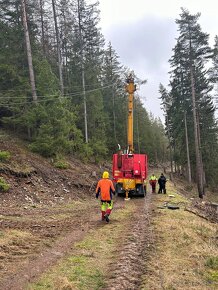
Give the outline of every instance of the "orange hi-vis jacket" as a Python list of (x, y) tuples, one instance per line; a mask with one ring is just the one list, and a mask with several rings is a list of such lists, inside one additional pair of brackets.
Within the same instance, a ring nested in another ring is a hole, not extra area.
[(98, 194), (100, 193), (101, 200), (104, 201), (110, 201), (112, 198), (112, 193), (116, 192), (115, 191), (115, 189), (113, 183), (110, 179), (102, 179), (98, 182), (96, 190), (96, 194)]

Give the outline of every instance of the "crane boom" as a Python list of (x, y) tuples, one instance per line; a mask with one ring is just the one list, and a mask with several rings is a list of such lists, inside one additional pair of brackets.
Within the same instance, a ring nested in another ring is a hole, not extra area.
[(136, 90), (136, 86), (134, 83), (134, 78), (130, 75), (127, 80), (126, 90), (128, 93), (129, 94), (128, 99), (128, 130), (127, 134), (128, 144), (128, 151), (129, 153), (133, 153), (134, 149), (133, 148), (133, 107), (134, 93)]

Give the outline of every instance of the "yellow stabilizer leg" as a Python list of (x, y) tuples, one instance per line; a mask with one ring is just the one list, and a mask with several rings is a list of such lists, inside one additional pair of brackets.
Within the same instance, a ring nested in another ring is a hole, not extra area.
[(127, 201), (130, 200), (129, 195), (128, 197), (129, 192), (130, 191), (126, 190), (126, 196), (125, 200)]

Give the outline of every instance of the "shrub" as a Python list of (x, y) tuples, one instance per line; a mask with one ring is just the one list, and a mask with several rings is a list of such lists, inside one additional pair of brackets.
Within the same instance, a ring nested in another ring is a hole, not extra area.
[(3, 162), (4, 162), (10, 159), (11, 155), (10, 156), (10, 152), (6, 151), (0, 151), (0, 161)]
[(11, 185), (7, 184), (3, 177), (0, 177), (0, 191), (5, 192), (9, 190), (10, 186)]
[(90, 144), (82, 143), (81, 143), (78, 156), (79, 156), (79, 157), (82, 161), (86, 163), (86, 162), (90, 161), (93, 156), (93, 151), (91, 147), (90, 148)]
[(214, 270), (218, 270), (218, 257), (209, 257), (206, 261), (205, 265), (210, 268)]
[(57, 168), (62, 169), (68, 169), (69, 167), (69, 165), (66, 161), (62, 160), (58, 160), (54, 162), (54, 166)]
[(90, 141), (90, 145), (93, 152), (93, 155), (95, 159), (95, 162), (98, 163), (102, 160), (104, 160), (106, 158), (108, 151), (107, 147), (104, 141), (103, 140), (91, 139)]
[[(51, 101), (48, 105), (45, 105), (38, 108), (39, 112), (43, 117), (39, 120), (35, 128), (33, 126), (34, 133), (34, 137), (30, 146), (30, 149), (35, 152), (40, 154), (45, 157), (55, 157), (58, 153), (63, 155), (76, 152), (78, 148), (83, 141), (81, 131), (77, 128), (75, 123), (76, 119), (76, 114), (69, 109), (69, 104), (62, 102), (59, 100), (53, 100), (53, 104)], [(33, 110), (33, 119), (37, 120), (39, 114)]]

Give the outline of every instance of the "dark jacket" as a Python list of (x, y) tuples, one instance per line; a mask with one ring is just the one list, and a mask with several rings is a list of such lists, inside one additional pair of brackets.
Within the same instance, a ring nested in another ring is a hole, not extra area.
[(166, 181), (166, 177), (163, 175), (161, 175), (158, 180), (159, 185), (165, 185)]

